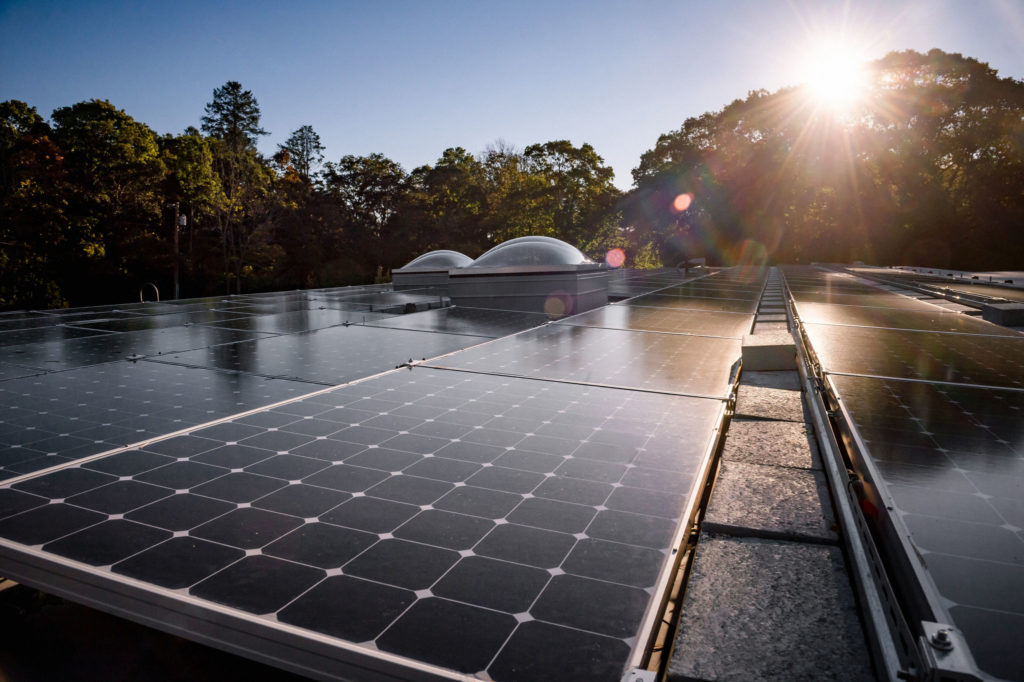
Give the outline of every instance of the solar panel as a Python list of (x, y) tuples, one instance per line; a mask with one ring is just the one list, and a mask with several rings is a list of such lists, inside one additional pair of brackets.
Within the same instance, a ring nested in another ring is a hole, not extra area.
[(137, 616), (172, 625), (197, 616), (206, 622), (201, 630), (222, 644), (245, 648), (254, 636), (264, 656), (287, 649), (292, 667), (340, 676), (368, 670), (487, 675), (494, 679), (620, 679), (658, 585), (671, 561), (671, 546), (706, 472), (711, 442), (724, 410), (723, 401), (416, 367), (322, 393), (265, 411), (0, 487), (0, 563), (10, 576), (72, 575), (84, 589)]
[(715, 286), (707, 283), (701, 282), (674, 286), (659, 290), (656, 294), (664, 296), (694, 297), (701, 298), (717, 298), (747, 300), (756, 300), (760, 298), (760, 289), (752, 287), (740, 288), (721, 285)]
[(260, 334), (199, 326), (137, 331), (91, 337), (56, 340), (5, 347), (5, 356), (22, 365), (47, 370), (67, 369), (127, 359), (136, 356), (151, 356), (232, 343), (264, 336)]
[(135, 363), (112, 363), (0, 381), (0, 404), (4, 405), (0, 425), (0, 478), (9, 478), (180, 430), (198, 424), (286, 400), (318, 389), (315, 385), (155, 363), (142, 361)]
[(823, 367), (829, 372), (857, 374), (1024, 389), (1024, 336), (983, 336), (964, 334), (840, 326), (807, 323), (804, 328)]
[(560, 320), (560, 324), (630, 330), (663, 332), (738, 338), (749, 332), (753, 319), (751, 314), (681, 309), (661, 309), (622, 304), (602, 307), (585, 313)]
[(481, 339), (477, 337), (430, 333), (397, 329), (381, 329), (355, 325), (346, 327), (333, 327), (306, 333), (271, 337), (253, 341), (165, 355), (163, 361), (193, 366), (236, 371), (271, 377), (279, 377), (335, 385), (391, 369), (411, 359), (418, 360), (431, 357), (480, 343)]
[(182, 326), (194, 324), (213, 323), (247, 318), (252, 317), (236, 310), (205, 309), (185, 312), (174, 312), (150, 315), (138, 315), (131, 318), (124, 318), (104, 320), (86, 320), (67, 323), (77, 328), (115, 332), (124, 332)]
[(206, 322), (206, 326), (235, 329), (244, 331), (283, 334), (305, 332), (350, 323), (357, 323), (389, 317), (389, 315), (364, 311), (354, 311), (327, 308), (323, 309), (303, 309), (290, 312), (254, 315), (224, 320), (213, 320)]
[(875, 522), (890, 571), (913, 628), (923, 619), (956, 626), (966, 638), (970, 654), (985, 675), (1017, 680), (1024, 672), (1016, 644), (1024, 634), (1024, 603), (1016, 596), (1024, 592), (1024, 516), (1020, 502), (1024, 497), (1024, 390), (1024, 337), (972, 318), (951, 314), (898, 294), (814, 294), (814, 286), (840, 279), (800, 268), (791, 271), (805, 286), (793, 293), (806, 335), (827, 374), (827, 382), (849, 427), (853, 465), (868, 488), (868, 517)]
[(860, 436), (874, 471), (883, 504), (895, 510), (892, 521), (912, 548), (907, 555), (936, 596), (930, 605), (938, 622), (951, 622), (964, 633), (977, 664), (987, 673), (1004, 679), (1020, 679), (1024, 673), (1024, 661), (1019, 654), (1019, 642), (1024, 640), (1024, 452), (1024, 392), (965, 386), (839, 376), (830, 378), (843, 405)]
[(663, 295), (659, 293), (641, 295), (628, 300), (629, 305), (635, 306), (648, 307), (728, 312), (755, 313), (759, 302), (755, 300), (678, 296)]
[(449, 333), (489, 337), (503, 336), (545, 324), (549, 321), (547, 314), (462, 307), (448, 307), (439, 309), (392, 317), (369, 322), (370, 326)]
[[(61, 325), (57, 326), (46, 326), (0, 332), (0, 347), (32, 345), (57, 341), (58, 342), (77, 338), (101, 335), (106, 332), (96, 329), (89, 329)], [(15, 351), (11, 353), (11, 357), (17, 354), (25, 354)]]
[(740, 340), (561, 325), (549, 325), (428, 362), (433, 366), (545, 379), (574, 381), (593, 384), (703, 396), (725, 397), (729, 394), (734, 365), (740, 356)]
[(961, 313), (949, 312), (935, 306), (923, 304), (921, 310), (852, 306), (839, 306), (832, 304), (801, 302), (797, 306), (800, 318), (807, 323), (829, 324), (926, 331), (932, 331), (982, 335), (1019, 336), (1018, 332)]

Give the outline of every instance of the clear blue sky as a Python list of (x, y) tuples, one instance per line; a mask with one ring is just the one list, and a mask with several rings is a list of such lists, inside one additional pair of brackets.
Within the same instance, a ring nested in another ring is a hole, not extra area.
[(641, 154), (687, 117), (715, 110), (757, 88), (773, 90), (800, 82), (807, 45), (817, 40), (846, 41), (871, 59), (894, 49), (944, 49), (985, 60), (1003, 76), (1024, 78), (1024, 3), (1019, 0), (748, 1), (494, 2), (486, 0), (403, 2), (117, 2), (0, 1), (0, 100), (21, 99), (48, 117), (54, 108), (93, 98), (107, 99), (161, 133), (177, 133), (198, 122), (214, 88), (235, 79), (257, 95), (268, 135), (259, 148), (269, 154), (297, 127), (309, 123), (321, 135), (328, 159), (380, 151), (408, 169), (435, 161), (445, 148), (458, 145), (477, 153), (499, 138), (518, 147), (561, 138), (590, 143), (616, 171), (616, 184), (627, 189)]

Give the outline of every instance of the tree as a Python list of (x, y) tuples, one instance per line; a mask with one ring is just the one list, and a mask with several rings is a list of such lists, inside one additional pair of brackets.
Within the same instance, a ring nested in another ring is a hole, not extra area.
[(487, 207), (486, 189), (482, 164), (462, 147), (446, 149), (433, 167), (425, 166), (417, 168), (410, 174), (409, 183), (411, 189), (408, 203), (401, 211), (403, 221), (407, 223), (406, 232), (415, 235), (418, 252), (444, 248), (470, 253), (479, 252), (487, 242), (483, 220)]
[(68, 243), (68, 229), (64, 196), (66, 190), (62, 155), (51, 139), (52, 131), (34, 108), (21, 101), (10, 100), (0, 103), (0, 274), (0, 308), (46, 308), (67, 305), (66, 296), (62, 288), (61, 265)]
[(233, 80), (214, 90), (212, 101), (206, 105), (206, 114), (202, 118), (202, 127), (213, 139), (213, 164), (220, 183), (221, 195), (216, 205), (215, 218), (220, 237), (223, 268), (226, 286), (229, 292), (234, 284), (235, 293), (241, 293), (243, 277), (253, 273), (253, 259), (267, 253), (273, 197), (273, 172), (254, 147), (258, 136), (268, 134), (260, 126), (260, 110), (254, 95)]
[(224, 142), (232, 152), (237, 153), (246, 148), (254, 148), (259, 136), (269, 134), (260, 125), (260, 110), (257, 100), (251, 91), (242, 89), (241, 84), (235, 81), (228, 81), (223, 86), (214, 89), (213, 100), (205, 106), (205, 115), (201, 118), (202, 130), (207, 134)]
[(279, 145), (279, 151), (288, 154), (286, 163), (291, 165), (299, 176), (310, 182), (317, 172), (317, 168), (323, 160), (323, 153), (324, 149), (319, 136), (310, 125), (304, 125), (294, 131), (283, 145)]
[(540, 200), (551, 215), (556, 236), (592, 252), (602, 251), (617, 237), (617, 216), (616, 207), (620, 194), (613, 184), (614, 173), (612, 168), (606, 165), (589, 143), (576, 148), (566, 139), (528, 146), (524, 152), (527, 171), (544, 179), (543, 196)]
[[(152, 266), (167, 259), (167, 251), (160, 237), (162, 198), (160, 188), (165, 172), (154, 131), (104, 100), (91, 100), (55, 110), (52, 116), (54, 140), (62, 152), (68, 188), (65, 193), (69, 226), (68, 239), (75, 257), (66, 267), (65, 276), (72, 281), (89, 281), (93, 295), (105, 300), (124, 300), (126, 295), (152, 276)], [(68, 291), (79, 293), (77, 288)]]
[[(176, 136), (168, 135), (160, 138), (161, 157), (167, 170), (164, 183), (164, 199), (167, 204), (176, 204), (179, 215), (185, 217), (187, 241), (179, 247), (184, 260), (186, 274), (190, 276), (197, 293), (206, 293), (202, 281), (207, 278), (211, 266), (206, 261), (208, 234), (214, 230), (215, 214), (224, 196), (219, 177), (214, 168), (213, 141), (203, 136), (193, 127), (189, 127), (183, 134)], [(200, 244), (198, 261), (194, 256), (197, 252), (193, 247), (197, 240)], [(173, 232), (168, 231), (167, 239), (173, 239)]]
[(867, 260), (881, 264), (914, 263), (968, 269), (998, 269), (1015, 266), (1015, 257), (999, 245), (1015, 242), (1014, 228), (1024, 217), (1024, 82), (1001, 78), (984, 63), (934, 49), (925, 55), (913, 51), (892, 53), (870, 65), (870, 87), (859, 109), (846, 116), (817, 106), (802, 88), (753, 92), (721, 110), (686, 120), (679, 129), (661, 136), (633, 173), (635, 187), (624, 202), (624, 226), (641, 240), (656, 244), (664, 262), (670, 265), (681, 250), (699, 249), (714, 262), (731, 263), (748, 240), (760, 243), (771, 257), (781, 262)]
[(328, 193), (338, 204), (343, 214), (353, 248), (373, 259), (372, 265), (390, 269), (404, 263), (410, 254), (410, 245), (402, 235), (392, 233), (393, 222), (409, 191), (408, 177), (400, 165), (380, 153), (367, 156), (346, 155), (336, 163), (326, 163), (325, 182)]

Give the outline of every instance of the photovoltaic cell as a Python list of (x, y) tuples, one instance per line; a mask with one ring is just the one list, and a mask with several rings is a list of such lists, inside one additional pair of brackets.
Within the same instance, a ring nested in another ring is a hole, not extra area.
[(570, 381), (692, 395), (724, 397), (729, 393), (733, 364), (740, 358), (740, 340), (561, 325), (549, 325), (432, 361), (430, 365), (509, 375)]
[(739, 299), (662, 295), (660, 291), (656, 293), (643, 295), (628, 300), (629, 305), (634, 306), (711, 311), (748, 313), (753, 314), (757, 308), (757, 300), (751, 299)]
[(935, 306), (928, 306), (920, 310), (851, 306), (805, 302), (800, 302), (797, 306), (799, 316), (804, 322), (813, 323), (928, 331), (951, 332), (965, 334), (1019, 336), (1018, 332), (985, 321), (972, 316), (954, 312), (949, 312)]
[[(0, 332), (0, 347), (18, 346), (30, 344), (35, 344), (100, 335), (104, 333), (100, 330), (79, 328), (61, 325), (6, 331)], [(14, 352), (9, 357), (26, 354)]]
[(831, 380), (881, 478), (876, 483), (882, 491), (885, 503), (895, 507), (894, 523), (901, 524), (914, 549), (908, 556), (934, 585), (953, 624), (963, 631), (976, 662), (987, 673), (1006, 680), (1024, 677), (1024, 661), (1019, 654), (1019, 642), (1024, 640), (1024, 514), (1024, 392), (856, 377), (834, 376)]
[[(71, 563), (99, 584), (128, 590), (120, 576), (133, 578), (130, 590), (158, 593), (170, 612), (186, 608), (237, 620), (273, 639), (276, 620), (318, 636), (321, 650), (342, 639), (371, 659), (381, 650), (457, 672), (503, 680), (551, 679), (620, 680), (651, 597), (649, 592), (669, 559), (670, 544), (690, 496), (699, 489), (711, 440), (723, 410), (722, 401), (418, 367), (385, 375), (147, 446), (0, 487), (0, 541), (8, 557), (32, 546), (35, 558), (48, 566)], [(165, 589), (184, 590), (189, 605)]]
[(162, 360), (198, 367), (205, 367), (328, 384), (339, 384), (391, 369), (411, 359), (420, 360), (481, 343), (480, 337), (463, 336), (394, 329), (383, 329), (354, 325), (346, 327), (333, 327), (307, 333), (278, 336), (242, 343), (212, 347), (188, 352), (168, 354)]
[(659, 309), (623, 304), (617, 304), (599, 308), (591, 311), (560, 320), (559, 324), (629, 330), (649, 331), (740, 338), (750, 330), (753, 319), (751, 314), (679, 309)]
[(168, 365), (143, 361), (136, 363), (111, 363), (2, 381), (0, 388), (0, 477), (9, 478), (162, 435), (233, 414), (289, 399), (319, 389), (317, 385)]
[(875, 328), (846, 327), (820, 324), (805, 324), (804, 328), (822, 365), (828, 372), (857, 374), (1013, 388), (1024, 388), (1024, 336), (984, 336)]
[(370, 326), (481, 336), (494, 338), (511, 334), (548, 323), (549, 319), (546, 314), (461, 307), (444, 308), (403, 315), (398, 315), (385, 319), (368, 322)]
[(14, 346), (5, 348), (5, 356), (23, 365), (49, 370), (68, 369), (127, 359), (132, 356), (152, 356), (258, 338), (261, 334), (247, 333), (233, 330), (193, 326), (139, 331)]
[(331, 309), (302, 309), (292, 312), (252, 315), (234, 319), (210, 321), (205, 325), (254, 332), (262, 332), (276, 334), (288, 334), (315, 330), (350, 323), (361, 323), (368, 315), (372, 320), (383, 316), (382, 314)]

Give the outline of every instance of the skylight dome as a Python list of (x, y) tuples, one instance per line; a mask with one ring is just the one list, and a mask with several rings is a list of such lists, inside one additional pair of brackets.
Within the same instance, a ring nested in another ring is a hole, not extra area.
[(418, 268), (443, 269), (459, 267), (463, 267), (471, 263), (472, 259), (464, 254), (451, 250), (434, 250), (421, 255), (406, 264), (402, 269)]
[(474, 268), (490, 268), (528, 266), (556, 266), (593, 264), (594, 263), (576, 248), (565, 242), (554, 238), (541, 236), (528, 236), (508, 240), (484, 253), (467, 267)]

